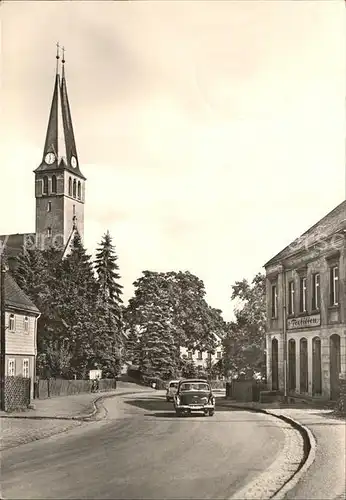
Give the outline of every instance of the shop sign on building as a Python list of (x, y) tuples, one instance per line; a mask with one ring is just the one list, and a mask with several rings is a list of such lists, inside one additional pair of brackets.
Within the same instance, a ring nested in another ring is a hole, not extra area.
[(313, 314), (315, 315), (311, 315), (298, 318), (289, 318), (287, 321), (287, 329), (290, 330), (298, 329), (303, 328), (316, 327), (320, 326), (321, 321), (320, 314)]

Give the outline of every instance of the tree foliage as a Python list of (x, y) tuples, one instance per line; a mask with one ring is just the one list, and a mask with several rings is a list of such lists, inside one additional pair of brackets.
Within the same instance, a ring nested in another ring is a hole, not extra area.
[(37, 249), (27, 250), (18, 257), (18, 265), (14, 275), (16, 280), (41, 311), (41, 316), (38, 323), (38, 367), (41, 374), (48, 373), (52, 376), (76, 376), (80, 378), (86, 378), (90, 369), (98, 368), (103, 370), (103, 376), (113, 376), (119, 371), (120, 359), (120, 352), (117, 332), (119, 327), (115, 317), (111, 313), (107, 303), (102, 298), (98, 282), (94, 272), (93, 263), (82, 244), (80, 237), (76, 234), (69, 254), (63, 260), (61, 254), (52, 250), (41, 252)]
[(225, 369), (233, 375), (251, 377), (259, 373), (263, 376), (265, 375), (265, 342), (266, 320), (265, 281), (265, 275), (258, 273), (250, 284), (246, 279), (236, 282), (232, 287), (232, 300), (238, 299), (239, 304), (235, 309), (235, 321), (228, 324), (227, 333), (224, 343), (225, 351)]
[(108, 230), (102, 238), (101, 242), (97, 250), (95, 261), (95, 267), (97, 275), (97, 280), (100, 296), (106, 305), (107, 304), (121, 325), (121, 319), (122, 292), (123, 287), (119, 282), (120, 278), (119, 270), (119, 266), (117, 262), (118, 258), (116, 254), (115, 247), (112, 242), (112, 238)]
[(192, 368), (183, 366), (180, 359), (180, 347), (184, 346), (190, 349), (207, 350), (211, 352), (215, 349), (216, 343), (213, 332), (220, 333), (225, 327), (219, 310), (210, 307), (206, 302), (204, 284), (200, 279), (188, 272), (172, 272), (162, 273), (150, 271), (144, 271), (143, 276), (134, 283), (135, 289), (135, 295), (130, 300), (126, 312), (126, 319), (130, 333), (127, 347), (128, 355), (137, 361), (143, 373), (153, 375), (150, 371), (154, 366), (155, 376), (167, 377), (176, 374), (183, 369)]

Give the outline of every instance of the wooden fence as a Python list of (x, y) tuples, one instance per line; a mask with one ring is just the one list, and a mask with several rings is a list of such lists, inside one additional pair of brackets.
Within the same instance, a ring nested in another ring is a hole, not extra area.
[[(65, 396), (93, 392), (93, 380), (76, 380), (54, 379), (41, 379), (35, 383), (35, 389), (34, 393), (36, 399), (46, 399), (50, 397)], [(116, 389), (116, 379), (99, 379), (98, 390), (101, 391), (106, 391)]]

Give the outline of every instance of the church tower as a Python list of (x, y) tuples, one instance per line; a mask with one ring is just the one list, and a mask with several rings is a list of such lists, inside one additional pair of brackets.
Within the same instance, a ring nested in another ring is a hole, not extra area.
[(84, 226), (85, 178), (80, 169), (72, 123), (66, 83), (64, 49), (62, 49), (62, 61), (60, 66), (60, 48), (57, 43), (56, 68), (55, 83), (43, 153), (42, 162), (35, 171), (36, 225), (36, 243), (40, 249), (52, 247), (61, 250), (66, 254), (75, 233), (78, 232), (82, 240), (84, 236)]

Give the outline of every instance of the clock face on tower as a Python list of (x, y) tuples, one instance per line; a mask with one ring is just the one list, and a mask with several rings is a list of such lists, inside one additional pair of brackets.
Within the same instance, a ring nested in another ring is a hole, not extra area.
[(51, 152), (49, 153), (45, 156), (45, 162), (49, 165), (53, 163), (54, 163), (55, 159), (55, 157), (54, 153)]
[(71, 164), (73, 168), (76, 168), (77, 166), (77, 161), (75, 157), (73, 155), (71, 158)]

